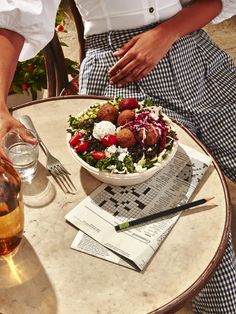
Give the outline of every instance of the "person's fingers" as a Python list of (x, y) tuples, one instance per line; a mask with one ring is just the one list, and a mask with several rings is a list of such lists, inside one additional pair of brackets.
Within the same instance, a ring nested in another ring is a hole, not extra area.
[(120, 81), (126, 77), (131, 73), (133, 73), (137, 68), (136, 72), (139, 68), (140, 69), (139, 71), (143, 69), (143, 65), (137, 65), (137, 62), (134, 60), (133, 60), (130, 62), (118, 72), (113, 76), (110, 79), (109, 83), (112, 84), (116, 83)]
[(8, 156), (4, 150), (2, 146), (0, 146), (0, 158), (4, 158), (2, 159), (6, 160), (11, 163), (11, 161)]
[(35, 136), (30, 133), (27, 130), (24, 125), (19, 122), (19, 121), (14, 119), (4, 125), (2, 127), (0, 130), (0, 156), (4, 159), (8, 160), (9, 162), (9, 158), (6, 153), (4, 149), (4, 138), (6, 134), (12, 130), (13, 132), (17, 132), (22, 139), (26, 142), (31, 143), (29, 144), (34, 144), (38, 143), (37, 137), (36, 139)]
[(144, 77), (150, 72), (152, 68), (148, 67), (149, 68), (144, 68), (138, 67), (136, 68), (124, 78), (117, 83), (117, 87), (122, 87), (130, 82), (139, 80)]
[(110, 68), (108, 72), (108, 76), (111, 78), (124, 68), (127, 64), (134, 60), (135, 60), (135, 55), (133, 53), (129, 53), (125, 55), (114, 65), (114, 66)]
[(112, 54), (115, 56), (121, 56), (125, 54), (135, 43), (137, 39), (136, 38), (132, 38), (129, 42), (124, 45), (119, 49)]
[(25, 142), (33, 144), (36, 144), (38, 141), (34, 134), (33, 134), (22, 125), (21, 126), (19, 129), (19, 134), (20, 136)]
[(135, 80), (137, 81), (147, 76), (149, 72), (153, 69), (152, 67), (148, 67), (141, 72), (139, 74), (136, 78)]
[(12, 129), (16, 129), (22, 127), (24, 127), (20, 122), (8, 114), (4, 117), (1, 117), (3, 121), (0, 121), (0, 139), (3, 138), (6, 133)]

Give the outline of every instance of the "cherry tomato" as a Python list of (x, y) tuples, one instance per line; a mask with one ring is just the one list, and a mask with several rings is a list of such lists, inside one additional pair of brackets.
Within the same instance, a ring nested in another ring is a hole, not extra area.
[(101, 151), (95, 151), (91, 152), (92, 157), (96, 160), (99, 160), (105, 158), (106, 154), (105, 156), (105, 152)]
[(122, 111), (126, 109), (133, 109), (141, 107), (139, 105), (139, 104), (136, 99), (132, 98), (124, 98), (120, 101), (119, 106), (119, 110)]
[(86, 150), (88, 146), (88, 142), (86, 141), (81, 140), (74, 148), (77, 153), (81, 153), (85, 151), (86, 151)]
[(116, 136), (111, 134), (107, 135), (106, 135), (101, 138), (101, 142), (103, 146), (108, 147), (112, 145), (115, 145), (117, 140), (116, 141)]
[(78, 133), (75, 133), (69, 141), (69, 144), (74, 147), (79, 143), (83, 136), (84, 135), (80, 132), (76, 132)]

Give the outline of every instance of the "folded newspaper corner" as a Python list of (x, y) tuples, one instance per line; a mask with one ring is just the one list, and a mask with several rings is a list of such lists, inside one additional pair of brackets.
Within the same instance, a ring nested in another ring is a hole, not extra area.
[(147, 224), (137, 226), (118, 233), (114, 227), (122, 222), (132, 220), (174, 207), (188, 202), (193, 192), (211, 164), (212, 160), (210, 157), (191, 148), (185, 145), (180, 144), (175, 156), (169, 164), (147, 181), (138, 185), (124, 187), (120, 186), (109, 186), (105, 184), (101, 185), (74, 208), (64, 218), (80, 230), (74, 240), (71, 246), (74, 249), (127, 267), (136, 270), (143, 270), (146, 266), (160, 245), (174, 226), (181, 214), (181, 213), (155, 220)]

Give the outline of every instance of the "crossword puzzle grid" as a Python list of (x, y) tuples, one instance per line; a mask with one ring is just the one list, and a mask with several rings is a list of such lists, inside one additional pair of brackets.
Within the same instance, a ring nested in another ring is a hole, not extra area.
[[(149, 187), (147, 183), (137, 185), (133, 186), (106, 186), (106, 188), (93, 198), (93, 202), (97, 205), (111, 214), (120, 218), (125, 221), (129, 219), (133, 219), (137, 217), (140, 213), (156, 196), (156, 189)], [(191, 162), (187, 163), (181, 170), (176, 177), (180, 180), (191, 186), (197, 186), (198, 183), (207, 169), (208, 165), (196, 159), (191, 158)]]
[(112, 186), (108, 186), (100, 193), (94, 198), (93, 197), (93, 202), (108, 212), (115, 216), (123, 217), (125, 220), (135, 218), (148, 204), (156, 195), (156, 190), (151, 188), (146, 184), (139, 184), (141, 185), (124, 187), (116, 186), (118, 187)]
[(177, 176), (180, 179), (192, 185), (197, 186), (203, 175), (208, 167), (208, 165), (200, 161), (193, 158), (192, 158), (191, 162), (186, 164), (184, 168), (182, 169), (181, 170)]

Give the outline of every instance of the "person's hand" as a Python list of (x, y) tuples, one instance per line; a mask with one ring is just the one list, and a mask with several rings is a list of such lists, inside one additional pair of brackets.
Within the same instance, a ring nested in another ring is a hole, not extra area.
[(26, 132), (25, 131), (26, 128), (17, 120), (13, 117), (11, 115), (8, 111), (9, 110), (4, 110), (0, 112), (0, 157), (1, 157), (6, 160), (10, 161), (3, 148), (2, 142), (5, 134), (12, 129), (17, 128), (19, 129), (19, 133), (23, 140), (24, 140), (27, 142), (34, 144), (35, 142), (35, 140), (31, 138), (31, 136)]
[(169, 50), (175, 41), (174, 35), (167, 29), (161, 25), (156, 27), (143, 33), (138, 35), (133, 38), (126, 44), (114, 53), (114, 56), (120, 57), (120, 60), (109, 70), (108, 74), (110, 78), (110, 84), (116, 84), (119, 88), (130, 82), (139, 80), (146, 76), (166, 54)]

